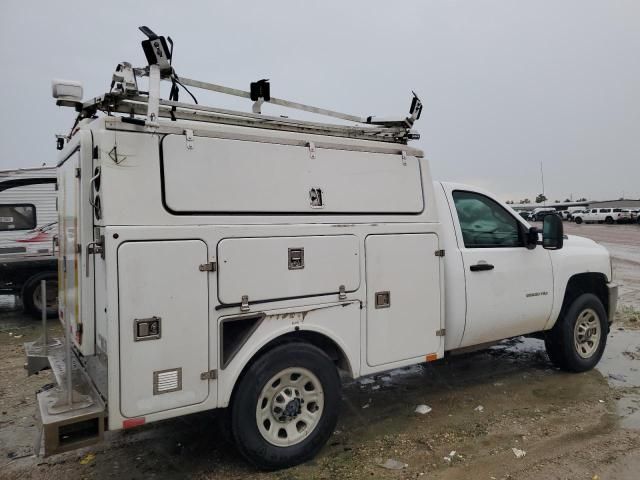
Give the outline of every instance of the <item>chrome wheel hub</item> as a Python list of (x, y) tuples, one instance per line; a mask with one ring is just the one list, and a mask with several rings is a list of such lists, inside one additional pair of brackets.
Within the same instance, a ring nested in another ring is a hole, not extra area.
[(283, 447), (297, 444), (306, 438), (316, 427), (323, 413), (324, 401), (324, 395), (320, 381), (312, 372), (304, 368), (293, 367), (283, 370), (272, 377), (265, 385), (257, 400), (256, 413), (256, 421), (260, 432), (264, 439), (274, 445)]
[(574, 328), (574, 341), (576, 351), (580, 357), (585, 359), (589, 358), (597, 351), (602, 333), (600, 321), (598, 314), (593, 309), (584, 309), (579, 315)]

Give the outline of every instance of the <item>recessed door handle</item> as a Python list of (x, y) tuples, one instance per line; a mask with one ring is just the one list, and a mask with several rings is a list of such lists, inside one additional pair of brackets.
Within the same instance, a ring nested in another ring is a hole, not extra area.
[(477, 263), (479, 264), (471, 265), (469, 270), (474, 271), (486, 271), (494, 269), (494, 265), (486, 263)]

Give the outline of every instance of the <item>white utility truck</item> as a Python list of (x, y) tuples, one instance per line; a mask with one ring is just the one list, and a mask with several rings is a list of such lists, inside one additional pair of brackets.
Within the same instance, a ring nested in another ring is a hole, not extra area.
[(586, 210), (582, 213), (576, 213), (574, 216), (575, 222), (579, 224), (583, 222), (588, 223), (605, 223), (609, 224), (620, 223), (631, 223), (631, 213), (628, 211), (621, 208), (592, 208)]
[[(165, 39), (144, 28), (149, 37), (143, 44), (149, 65), (138, 70), (125, 63), (118, 66), (110, 93), (81, 103), (81, 86), (70, 81), (53, 83), (58, 104), (76, 107), (79, 117), (60, 156), (58, 169), (60, 240), (60, 319), (67, 329), (66, 362), (64, 346), (27, 344), (29, 360), (47, 357), (61, 386), (37, 394), (46, 455), (99, 441), (105, 429), (116, 430), (207, 410), (226, 409), (229, 428), (241, 454), (262, 469), (282, 468), (308, 460), (319, 451), (333, 432), (339, 412), (341, 380), (442, 358), (447, 352), (529, 334), (544, 337), (551, 361), (567, 371), (590, 370), (601, 359), (617, 298), (608, 251), (588, 239), (563, 236), (560, 217), (545, 216), (543, 232), (532, 228), (520, 216), (489, 193), (464, 185), (433, 182), (423, 152), (406, 144), (418, 134), (411, 129), (422, 108), (416, 96), (408, 118), (357, 117), (270, 97), (269, 82), (260, 80), (247, 92), (176, 76)], [(253, 113), (177, 101), (177, 91), (189, 87), (252, 98)], [(304, 121), (259, 113), (264, 102), (338, 118), (352, 125)], [(159, 98), (162, 80), (172, 83), (171, 99)], [(150, 79), (145, 91), (137, 85), (142, 76)]]

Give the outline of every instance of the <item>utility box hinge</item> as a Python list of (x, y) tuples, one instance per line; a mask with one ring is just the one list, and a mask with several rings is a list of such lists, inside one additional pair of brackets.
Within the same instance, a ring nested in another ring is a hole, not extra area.
[(217, 379), (217, 370), (210, 370), (200, 374), (200, 376), (201, 380), (213, 380)]
[(81, 169), (78, 167), (76, 167), (75, 170), (75, 176), (76, 178), (80, 178), (81, 176)]
[(241, 304), (240, 309), (242, 312), (246, 312), (250, 310), (249, 301), (248, 295), (243, 295), (241, 298)]
[(340, 285), (339, 288), (339, 300), (347, 300), (346, 289), (344, 285)]
[(203, 264), (199, 265), (199, 270), (203, 272), (213, 272), (217, 271), (217, 262), (213, 261)]
[(402, 165), (405, 166), (407, 165), (407, 156), (406, 151), (402, 151), (401, 154), (402, 161)]
[(308, 144), (310, 156), (311, 159), (315, 159), (316, 157), (316, 147), (314, 142), (308, 142)]
[(441, 336), (445, 336), (446, 332), (446, 329), (443, 328), (436, 331), (436, 336), (443, 337)]
[(445, 255), (445, 250), (441, 249), (435, 251), (435, 256), (440, 257), (444, 257)]
[(186, 139), (186, 146), (187, 150), (193, 150), (194, 146), (194, 139), (193, 130), (189, 129), (185, 129), (184, 131)]

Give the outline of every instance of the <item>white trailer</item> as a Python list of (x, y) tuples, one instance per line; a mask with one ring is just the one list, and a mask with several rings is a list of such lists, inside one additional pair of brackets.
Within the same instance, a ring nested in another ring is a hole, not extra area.
[(56, 189), (56, 167), (38, 167), (0, 171), (0, 293), (20, 296), (26, 311), (39, 317), (42, 307), (41, 280), (47, 280), (48, 299), (47, 311), (50, 316), (57, 315), (57, 262), (55, 255), (53, 242), (57, 234)]
[[(311, 459), (330, 437), (338, 417), (341, 375), (354, 378), (417, 363), (442, 359), (446, 352), (483, 345), (526, 333), (544, 337), (552, 361), (568, 371), (590, 370), (601, 358), (617, 296), (608, 251), (587, 239), (563, 236), (559, 217), (546, 216), (543, 234), (490, 194), (468, 186), (433, 182), (423, 152), (407, 145), (421, 105), (414, 99), (411, 116), (399, 119), (360, 118), (271, 98), (266, 82), (255, 82), (250, 93), (179, 77), (162, 62), (166, 55), (164, 38), (150, 35), (149, 68), (136, 70), (123, 63), (116, 72), (112, 92), (82, 104), (78, 85), (59, 82), (53, 87), (59, 104), (75, 106), (80, 115), (58, 165), (60, 236), (60, 317), (67, 329), (68, 365), (74, 364), (72, 376), (60, 360), (64, 349), (27, 344), (28, 355), (48, 356), (61, 387), (37, 394), (46, 455), (101, 439), (104, 429), (117, 430), (206, 410), (225, 409), (231, 433), (243, 455), (261, 468), (279, 468)], [(160, 80), (248, 97), (255, 101), (252, 114), (158, 98)], [(359, 122), (354, 126), (301, 121), (256, 113), (268, 102)], [(148, 94), (137, 89), (137, 79), (149, 75)]]

